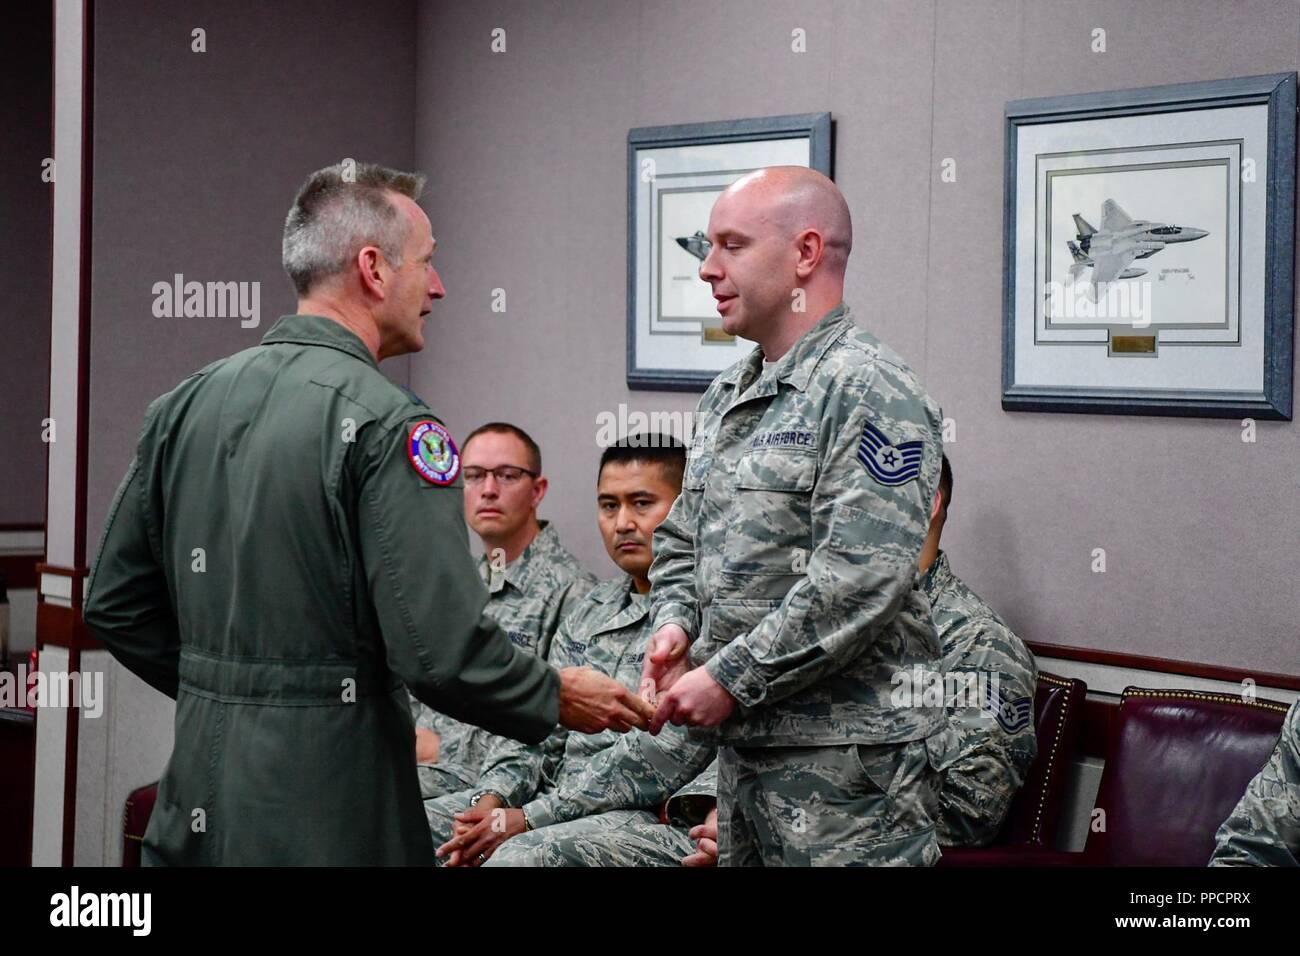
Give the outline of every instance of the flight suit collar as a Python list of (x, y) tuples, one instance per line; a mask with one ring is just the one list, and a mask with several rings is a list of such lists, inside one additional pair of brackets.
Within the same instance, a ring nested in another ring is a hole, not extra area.
[[(759, 397), (777, 393), (777, 382), (784, 381), (802, 392), (806, 390), (812, 374), (824, 353), (835, 342), (854, 324), (847, 305), (842, 301), (824, 316), (797, 341), (754, 386), (748, 397)], [(738, 393), (744, 389), (746, 383), (754, 383), (763, 371), (763, 354), (761, 348), (757, 348), (734, 367), (728, 379)]]
[(505, 568), (504, 575), (491, 575), (488, 570), (488, 556), (484, 555), (480, 560), (490, 592), (495, 593), (503, 588), (506, 582), (522, 593), (526, 593), (537, 568), (558, 551), (560, 546), (557, 532), (552, 528), (549, 521), (539, 519), (540, 530), (520, 555)]
[(922, 578), (922, 585), (931, 604), (935, 602), (937, 598), (955, 582), (955, 576), (952, 572), (945, 552), (940, 550), (935, 560)]
[(378, 369), (378, 362), (359, 337), (337, 322), (322, 316), (306, 314), (283, 315), (266, 334), (262, 340), (263, 345), (285, 343), (332, 348), (355, 357)]

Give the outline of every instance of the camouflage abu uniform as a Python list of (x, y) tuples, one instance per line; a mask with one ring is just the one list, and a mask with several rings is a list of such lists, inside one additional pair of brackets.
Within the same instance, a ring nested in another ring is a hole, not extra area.
[(900, 358), (854, 322), (841, 303), (767, 369), (760, 348), (715, 379), (699, 403), (682, 494), (654, 537), (655, 561), (651, 571), (654, 628), (676, 622), (694, 639), (690, 657), (738, 700), (738, 710), (721, 727), (719, 759), (719, 863), (729, 864), (933, 863), (939, 855), (932, 822), (939, 778), (929, 765), (924, 739), (943, 727), (943, 708), (934, 704), (899, 708), (890, 703), (893, 675), (900, 669), (937, 667), (940, 650), (916, 567), (941, 466), (941, 414)]
[(667, 802), (665, 810), (669, 824), (690, 828), (704, 823), (708, 815), (716, 806), (718, 770), (718, 763), (716, 758), (700, 775), (676, 792)]
[[(488, 862), (498, 865), (541, 865), (564, 862), (563, 854), (582, 860), (584, 835), (614, 834), (631, 822), (656, 822), (658, 807), (679, 787), (702, 770), (714, 755), (711, 736), (672, 726), (656, 737), (638, 730), (622, 735), (609, 731), (587, 736), (558, 727), (542, 746), (553, 774), (522, 805), (533, 830), (513, 837), (499, 847)], [(555, 635), (550, 654), (551, 667), (589, 666), (635, 689), (638, 685), (649, 632), (647, 599), (636, 592), (628, 576), (599, 583), (577, 606)], [(451, 817), (465, 806), (453, 796), (427, 802), (435, 846), (451, 838)], [(668, 852), (676, 854), (685, 836), (674, 841), (668, 832)], [(552, 852), (551, 847), (567, 841), (562, 854)]]
[(1265, 765), (1249, 784), (1243, 797), (1216, 834), (1217, 845), (1210, 866), (1300, 866), (1300, 701), (1296, 701), (1287, 713), (1278, 744)]
[[(602, 831), (589, 827), (583, 832), (574, 832), (567, 836), (547, 836), (543, 830), (538, 863), (549, 866), (678, 866), (684, 858), (695, 852), (697, 843), (689, 837), (690, 829), (703, 823), (716, 804), (718, 760), (714, 759), (705, 770), (671, 796), (665, 804), (661, 819), (652, 820), (648, 814), (638, 814)], [(564, 827), (552, 827), (553, 831), (562, 831)]]
[[(1012, 798), (1023, 783), (1037, 750), (1033, 713), (1038, 668), (1028, 648), (982, 600), (952, 573), (946, 554), (941, 551), (921, 581), (931, 603), (932, 615), (942, 646), (941, 674), (974, 675), (970, 684), (951, 681), (946, 685), (947, 724), (943, 732), (928, 739), (932, 762), (943, 774), (936, 823), (939, 843), (944, 846), (979, 846), (991, 843), (1002, 826)], [(997, 675), (997, 693), (976, 698), (980, 679), (990, 688), (993, 674)]]
[[(523, 552), (502, 571), (494, 571), (486, 554), (478, 561), (478, 571), (489, 592), (485, 613), (498, 623), (514, 645), (545, 660), (554, 633), (563, 617), (597, 581), (561, 543), (550, 522), (539, 521), (541, 529)], [(494, 790), (508, 802), (518, 793), (532, 793), (541, 774), (541, 746), (528, 746), (444, 715), (411, 697), (415, 726), (436, 732), (440, 738), (437, 763), (417, 765), (422, 796), (426, 799), (474, 787), (468, 798), (481, 789)]]

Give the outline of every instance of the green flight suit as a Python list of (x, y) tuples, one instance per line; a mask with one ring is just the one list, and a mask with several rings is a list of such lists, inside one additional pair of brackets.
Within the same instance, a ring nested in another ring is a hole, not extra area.
[(543, 660), (516, 651), (504, 633), (482, 614), (487, 596), (469, 552), (457, 458), (435, 455), (432, 478), (417, 468), (420, 422), (442, 435), (432, 414), (384, 377), (360, 338), (323, 316), (284, 316), (258, 345), (206, 367), (149, 406), (135, 456), (110, 511), (89, 586), (85, 622), (124, 666), (176, 701), (175, 742), (144, 842), (145, 861), (158, 864), (432, 864), (433, 849), (417, 786), (413, 725), (405, 688), (442, 713), (533, 744), (547, 738), (558, 718), (558, 676)]

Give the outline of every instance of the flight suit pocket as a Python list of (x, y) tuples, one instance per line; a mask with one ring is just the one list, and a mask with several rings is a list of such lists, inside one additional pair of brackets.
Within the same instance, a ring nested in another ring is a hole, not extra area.
[(786, 451), (763, 450), (752, 452), (739, 460), (735, 474), (735, 501), (732, 513), (736, 517), (727, 527), (722, 568), (727, 572), (750, 575), (789, 575), (793, 578), (803, 574), (811, 549), (811, 495), (816, 475), (816, 458), (810, 454)]

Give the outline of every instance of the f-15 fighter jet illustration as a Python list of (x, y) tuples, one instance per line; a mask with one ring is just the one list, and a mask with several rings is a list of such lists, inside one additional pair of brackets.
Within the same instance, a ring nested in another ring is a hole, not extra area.
[[(1094, 265), (1093, 260), (1081, 251), (1080, 247), (1075, 241), (1067, 241), (1067, 245), (1075, 262), (1070, 268), (1070, 277), (1072, 282), (1077, 280), (1084, 270)], [(1117, 279), (1132, 279), (1148, 273), (1146, 269), (1128, 268), (1119, 273)], [(1142, 257), (1152, 255), (1155, 250), (1145, 253)]]
[[(1099, 284), (1144, 274), (1145, 270), (1130, 270), (1129, 266), (1136, 258), (1146, 258), (1162, 250), (1168, 244), (1194, 241), (1209, 234), (1207, 230), (1149, 221), (1135, 221), (1112, 199), (1106, 199), (1102, 205), (1101, 230), (1095, 229), (1078, 213), (1072, 215), (1078, 231), (1078, 250), (1092, 265), (1092, 283)], [(1081, 263), (1072, 247), (1075, 265), (1071, 270), (1073, 276)]]

